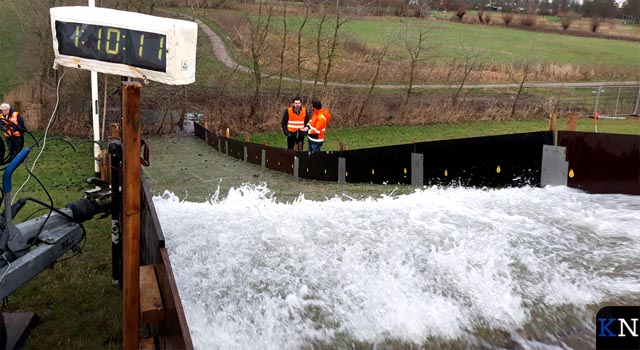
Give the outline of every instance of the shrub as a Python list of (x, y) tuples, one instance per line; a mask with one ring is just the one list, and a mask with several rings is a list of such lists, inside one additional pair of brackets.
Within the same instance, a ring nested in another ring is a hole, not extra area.
[(511, 22), (513, 19), (513, 14), (511, 13), (503, 13), (502, 16), (502, 18), (505, 24), (506, 25), (508, 26)]
[(592, 32), (595, 33), (600, 25), (601, 22), (600, 21), (596, 16), (593, 16), (591, 19), (590, 25), (591, 29)]
[(563, 16), (562, 18), (561, 16), (561, 24), (563, 29), (566, 30), (568, 29), (571, 24), (573, 20), (571, 17), (567, 16)]
[(486, 13), (483, 18), (484, 18), (484, 23), (486, 24), (490, 24), (491, 20), (492, 20), (492, 16), (491, 13)]
[(536, 18), (534, 15), (524, 14), (520, 17), (521, 26), (522, 25), (532, 27), (530, 26), (535, 26), (536, 22)]

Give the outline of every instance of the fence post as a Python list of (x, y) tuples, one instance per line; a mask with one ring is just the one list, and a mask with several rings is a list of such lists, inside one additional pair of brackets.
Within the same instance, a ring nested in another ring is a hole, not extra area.
[(599, 86), (597, 91), (595, 103), (593, 113), (597, 112), (598, 110), (599, 101), (601, 92), (601, 87)]
[(294, 167), (293, 174), (294, 178), (299, 178), (299, 158), (298, 156), (294, 156)]
[(338, 183), (341, 184), (346, 184), (346, 158), (342, 157), (338, 157)]
[(543, 151), (541, 169), (540, 187), (549, 185), (566, 186), (567, 184), (568, 168), (568, 163), (566, 160), (566, 147), (546, 145), (543, 145)]
[(424, 170), (424, 155), (419, 153), (411, 153), (411, 185), (416, 186), (424, 186), (424, 178), (423, 174)]
[(638, 110), (640, 103), (640, 85), (638, 88), (638, 94), (634, 110), (633, 115), (638, 116)]

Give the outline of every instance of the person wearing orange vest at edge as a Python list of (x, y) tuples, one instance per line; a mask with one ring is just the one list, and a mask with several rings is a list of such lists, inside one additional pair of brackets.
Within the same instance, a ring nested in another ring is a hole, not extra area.
[(295, 96), (292, 100), (292, 105), (284, 111), (281, 125), (284, 134), (287, 138), (287, 148), (292, 150), (296, 146), (296, 150), (303, 151), (303, 144), (306, 132), (300, 130), (306, 125), (310, 118), (302, 104), (300, 97)]
[(331, 117), (331, 116), (328, 110), (323, 108), (320, 100), (314, 99), (312, 101), (312, 106), (314, 110), (310, 121), (308, 122), (306, 127), (301, 130), (308, 131), (309, 154), (320, 152), (320, 151), (323, 144), (326, 127)]
[(0, 127), (4, 132), (6, 143), (10, 154), (15, 154), (21, 150), (23, 146), (23, 134), (26, 130), (24, 120), (19, 112), (13, 110), (8, 103), (0, 103), (0, 109), (2, 116), (0, 119)]

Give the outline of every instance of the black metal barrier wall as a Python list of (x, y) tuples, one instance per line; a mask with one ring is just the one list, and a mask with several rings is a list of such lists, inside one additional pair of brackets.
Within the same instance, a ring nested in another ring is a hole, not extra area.
[[(213, 145), (223, 145), (216, 149), (226, 153), (227, 146), (234, 157), (275, 170), (285, 172), (300, 178), (355, 183), (434, 185), (452, 185), (495, 188), (504, 187), (537, 186), (541, 184), (541, 174), (543, 166), (543, 147), (554, 147), (554, 132), (548, 131), (436, 141), (346, 151), (322, 152), (310, 155), (306, 152), (299, 152), (252, 143), (233, 140), (212, 133), (195, 123), (195, 134)], [(571, 168), (567, 175), (561, 175), (561, 184), (597, 193), (611, 193), (640, 194), (640, 136), (630, 135), (602, 134), (560, 131), (558, 135), (558, 146), (566, 148), (566, 160)], [(242, 158), (239, 154), (242, 147)]]
[(558, 134), (558, 145), (567, 148), (566, 160), (568, 164), (568, 186), (581, 189), (593, 193), (605, 193), (640, 194), (640, 135), (626, 135), (580, 132), (560, 132)]
[(481, 187), (518, 187), (526, 185), (533, 186), (539, 185), (542, 159), (542, 151), (543, 145), (553, 145), (553, 132), (546, 131), (526, 133), (425, 142), (416, 144), (415, 153), (420, 153), (424, 155), (424, 183), (432, 185), (455, 185)]
[(143, 174), (141, 178), (141, 226), (140, 249), (140, 265), (153, 265), (156, 275), (165, 313), (164, 319), (154, 325), (154, 336), (157, 341), (157, 349), (192, 350), (193, 346), (182, 304), (174, 277), (164, 237), (146, 181)]

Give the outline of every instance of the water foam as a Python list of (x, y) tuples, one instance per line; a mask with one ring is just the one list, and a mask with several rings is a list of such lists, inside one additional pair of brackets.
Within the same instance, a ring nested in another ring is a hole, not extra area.
[(635, 273), (640, 263), (637, 253), (640, 240), (640, 207), (636, 197), (621, 195), (591, 195), (564, 187), (489, 190), (454, 188), (427, 188), (405, 195), (356, 200), (336, 197), (322, 202), (307, 200), (302, 196), (292, 203), (279, 203), (265, 185), (244, 185), (221, 199), (216, 195), (207, 203), (186, 202), (169, 193), (154, 198), (193, 339), (197, 349), (305, 349), (317, 344), (329, 344), (329, 349), (357, 341), (376, 345), (391, 342), (418, 344), (439, 341), (491, 342), (485, 331), (497, 332), (527, 348), (532, 344), (563, 345), (548, 335), (574, 327), (589, 328), (594, 314), (588, 307), (605, 301), (621, 300), (640, 291), (640, 281)]

